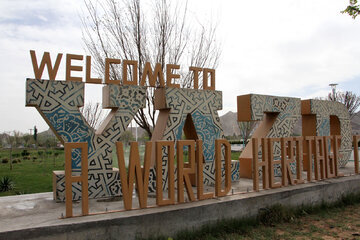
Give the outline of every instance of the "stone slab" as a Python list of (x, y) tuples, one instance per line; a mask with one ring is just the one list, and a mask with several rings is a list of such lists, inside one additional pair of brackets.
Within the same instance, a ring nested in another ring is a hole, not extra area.
[[(240, 193), (220, 198), (162, 207), (128, 211), (65, 219), (61, 219), (61, 214), (65, 212), (65, 205), (61, 203), (55, 203), (52, 199), (52, 193), (44, 193), (5, 197), (0, 198), (0, 239), (135, 239), (138, 235), (142, 237), (159, 234), (170, 236), (174, 235), (179, 230), (196, 228), (204, 224), (227, 218), (237, 218), (255, 216), (261, 208), (278, 203), (289, 206), (298, 206), (304, 204), (318, 204), (323, 201), (330, 202), (336, 201), (344, 194), (360, 192), (360, 175), (356, 175), (292, 186), (285, 188), (274, 189), (258, 192)], [(115, 207), (119, 209), (123, 201), (103, 202), (90, 202), (90, 212), (110, 210)], [(155, 201), (151, 197), (150, 202)]]

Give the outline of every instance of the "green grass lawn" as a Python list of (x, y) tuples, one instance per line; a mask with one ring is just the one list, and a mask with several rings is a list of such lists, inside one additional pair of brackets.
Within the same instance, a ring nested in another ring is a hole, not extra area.
[[(24, 150), (13, 150), (11, 154), (14, 163), (10, 164), (10, 150), (6, 149), (4, 150), (0, 150), (0, 179), (7, 176), (12, 180), (15, 186), (13, 190), (5, 192), (0, 192), (0, 196), (6, 196), (18, 194), (26, 194), (52, 191), (52, 172), (55, 170), (64, 170), (64, 150), (47, 150), (43, 149), (35, 150), (26, 150), (30, 153), (27, 157), (22, 155)], [(112, 154), (113, 156), (113, 167), (118, 167), (115, 147)], [(231, 152), (231, 160), (237, 160), (239, 156), (240, 152)], [(126, 161), (128, 160), (129, 154), (129, 146), (125, 146), (124, 152)], [(141, 163), (143, 160), (144, 150), (144, 146), (139, 146)], [(187, 156), (184, 156), (184, 161), (187, 161)]]
[[(5, 192), (0, 192), (0, 196), (5, 196), (19, 194), (46, 192), (52, 191), (52, 171), (64, 169), (64, 154), (63, 150), (27, 150), (31, 154), (28, 156), (22, 156), (21, 154), (23, 150), (16, 150), (12, 152), (13, 157), (12, 158), (13, 163), (10, 165), (10, 150), (0, 150), (0, 179), (5, 176), (10, 177), (16, 186), (13, 190)], [(8, 163), (3, 163), (3, 159), (7, 159)]]
[(234, 160), (238, 160), (241, 152), (231, 152), (231, 159)]

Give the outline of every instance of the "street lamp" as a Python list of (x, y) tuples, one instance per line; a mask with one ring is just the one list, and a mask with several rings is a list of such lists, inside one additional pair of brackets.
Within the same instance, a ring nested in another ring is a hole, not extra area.
[(331, 87), (332, 91), (333, 101), (337, 100), (336, 99), (336, 86), (339, 84), (335, 83), (332, 83), (328, 85)]

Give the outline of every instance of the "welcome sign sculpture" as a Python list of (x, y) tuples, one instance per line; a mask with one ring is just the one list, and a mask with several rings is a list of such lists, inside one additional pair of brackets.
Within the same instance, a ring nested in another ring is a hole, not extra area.
[[(105, 59), (105, 82), (109, 84), (103, 87), (103, 107), (112, 109), (104, 124), (96, 131), (89, 126), (81, 115), (79, 107), (83, 106), (84, 98), (84, 84), (81, 78), (75, 78), (71, 76), (71, 71), (82, 71), (82, 67), (70, 65), (73, 59), (82, 60), (83, 56), (68, 54), (66, 64), (66, 81), (54, 81), (63, 55), (59, 54), (53, 68), (49, 53), (44, 54), (40, 64), (38, 65), (35, 52), (30, 50), (36, 79), (27, 79), (26, 106), (35, 106), (58, 137), (61, 142), (88, 142), (89, 197), (97, 197), (116, 196), (121, 194), (120, 179), (117, 169), (112, 168), (111, 152), (116, 142), (132, 120), (138, 109), (144, 107), (146, 90), (145, 83), (147, 78), (151, 87), (155, 87), (155, 81), (159, 79), (160, 86), (165, 88), (156, 93), (156, 106), (160, 111), (158, 122), (155, 127), (152, 142), (159, 140), (170, 140), (174, 141), (180, 139), (183, 129), (186, 134), (192, 134), (193, 139), (201, 139), (204, 143), (204, 170), (205, 184), (214, 184), (215, 173), (214, 162), (214, 149), (215, 139), (224, 138), (217, 112), (222, 106), (221, 92), (215, 91), (215, 70), (190, 67), (190, 70), (194, 72), (194, 88), (198, 88), (198, 77), (199, 71), (203, 71), (203, 90), (195, 89), (178, 89), (179, 85), (171, 82), (181, 76), (172, 73), (172, 69), (179, 69), (178, 65), (167, 64), (166, 82), (165, 86), (164, 75), (158, 63), (153, 71), (149, 63), (145, 64), (144, 77), (138, 87), (134, 73), (132, 82), (123, 78), (123, 85), (119, 85), (119, 80), (109, 80), (109, 69), (112, 64), (119, 64), (121, 60), (111, 59)], [(56, 171), (54, 175), (54, 194), (56, 199), (62, 202), (65, 198), (65, 176), (63, 171)], [(72, 155), (72, 173), (80, 172), (81, 154), (76, 149)], [(87, 57), (86, 74), (86, 82), (91, 83), (102, 83), (90, 77), (90, 65), (91, 58)], [(149, 191), (155, 191), (155, 168), (151, 167), (149, 179)], [(81, 193), (80, 183), (73, 183), (73, 200), (80, 199)], [(130, 64), (135, 70), (138, 62), (124, 60), (123, 69), (123, 76), (127, 76), (127, 68)], [(234, 180), (238, 179), (238, 161), (232, 164)], [(48, 69), (50, 80), (40, 80), (46, 65)], [(163, 173), (163, 179), (164, 190), (167, 186), (168, 174)], [(163, 166), (167, 173), (167, 158), (164, 153)], [(212, 78), (209, 85), (207, 78), (208, 74)], [(153, 155), (151, 165), (154, 166), (155, 162)]]
[[(292, 185), (291, 175), (300, 172), (302, 167), (310, 173), (313, 167), (312, 155), (327, 158), (324, 151), (318, 154), (323, 148), (310, 147), (328, 144), (329, 138), (320, 143), (313, 137), (309, 140), (290, 138), (294, 124), (302, 117), (303, 137), (318, 136), (342, 135), (326, 147), (332, 148), (326, 154), (332, 155), (333, 162), (322, 160), (315, 162), (316, 174), (319, 166), (323, 169), (331, 165), (328, 176), (338, 176), (337, 167), (345, 165), (351, 154), (351, 130), (349, 116), (344, 105), (334, 102), (283, 97), (250, 94), (238, 97), (238, 121), (262, 121), (253, 135), (253, 139), (247, 146), (241, 155), (239, 161), (231, 161), (229, 143), (225, 140), (217, 111), (222, 109), (222, 93), (215, 90), (215, 70), (190, 67), (194, 77), (194, 89), (182, 89), (173, 81), (181, 77), (174, 72), (181, 66), (166, 64), (166, 81), (160, 63), (153, 68), (149, 62), (145, 64), (141, 81), (137, 82), (138, 62), (130, 60), (123, 60), (122, 70), (123, 76), (122, 85), (118, 79), (110, 79), (110, 69), (112, 65), (121, 63), (120, 59), (105, 59), (105, 72), (103, 92), (103, 108), (112, 109), (101, 127), (96, 131), (89, 126), (78, 109), (84, 104), (84, 88), (86, 83), (102, 84), (102, 79), (91, 77), (91, 56), (86, 56), (86, 73), (85, 82), (79, 77), (72, 76), (73, 71), (81, 72), (84, 67), (72, 64), (73, 60), (83, 61), (83, 55), (66, 54), (66, 81), (55, 80), (62, 57), (59, 53), (53, 66), (49, 53), (45, 53), (39, 65), (34, 51), (30, 51), (35, 77), (26, 81), (26, 106), (36, 107), (55, 134), (65, 146), (66, 158), (66, 171), (55, 171), (53, 180), (54, 190), (54, 200), (67, 201), (83, 199), (83, 205), (87, 205), (87, 197), (82, 197), (85, 191), (89, 198), (116, 196), (123, 195), (125, 209), (131, 209), (131, 195), (135, 179), (141, 208), (146, 207), (147, 192), (157, 192), (157, 205), (173, 204), (175, 200), (175, 183), (177, 187), (178, 202), (184, 202), (184, 186), (190, 201), (196, 200), (191, 185), (197, 185), (197, 200), (227, 195), (231, 188), (231, 181), (238, 180), (242, 177), (254, 178), (254, 190), (258, 189), (257, 182), (259, 176), (263, 175), (263, 186), (266, 190), (270, 179), (270, 187), (274, 187), (273, 176), (287, 177)], [(145, 107), (146, 87), (155, 87), (155, 109), (160, 111), (151, 141), (146, 144), (144, 166), (140, 165), (137, 143), (132, 143), (129, 164), (129, 170), (126, 174), (122, 144), (118, 142), (119, 137), (126, 129), (139, 109)], [(112, 167), (112, 150), (116, 146), (119, 170)], [(184, 165), (182, 160), (184, 145), (188, 148), (189, 161)], [(215, 186), (215, 193), (204, 193), (203, 184)], [(203, 89), (198, 89), (199, 72), (203, 72)], [(50, 80), (40, 80), (46, 65)], [(132, 80), (128, 79), (128, 67), (133, 68)], [(168, 199), (163, 199), (163, 190), (168, 190)], [(177, 170), (174, 169), (174, 160), (176, 148)], [(183, 131), (188, 141), (181, 141)], [(222, 191), (221, 181), (226, 180)], [(82, 214), (87, 215), (86, 208)], [(67, 216), (73, 215), (69, 210)], [(273, 139), (268, 142), (265, 138)]]

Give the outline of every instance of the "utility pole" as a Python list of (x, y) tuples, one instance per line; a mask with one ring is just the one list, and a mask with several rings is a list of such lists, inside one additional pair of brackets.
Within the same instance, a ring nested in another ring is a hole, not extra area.
[(336, 101), (336, 86), (339, 84), (335, 83), (332, 83), (328, 85), (331, 87), (332, 91), (333, 101)]
[(35, 141), (35, 146), (37, 150), (37, 129), (35, 125), (34, 128), (34, 133), (33, 137)]

